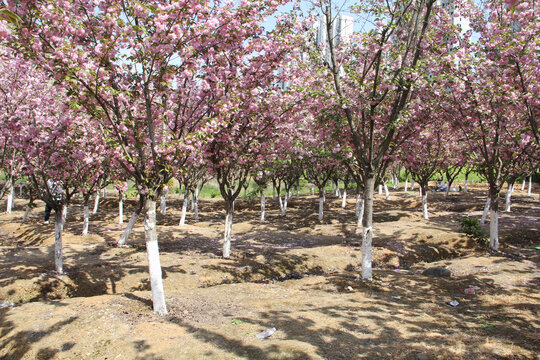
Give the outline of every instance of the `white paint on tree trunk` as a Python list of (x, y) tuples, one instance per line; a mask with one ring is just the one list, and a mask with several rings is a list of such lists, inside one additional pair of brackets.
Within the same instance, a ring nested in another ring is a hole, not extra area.
[(234, 202), (226, 204), (226, 209), (225, 226), (224, 230), (223, 253), (223, 257), (226, 258), (230, 257), (231, 241), (232, 233), (232, 229), (234, 210)]
[(179, 226), (184, 226), (186, 217), (187, 209), (189, 201), (189, 192), (187, 189), (184, 194), (183, 202), (182, 207), (181, 218), (179, 224)]
[(65, 223), (68, 213), (68, 209), (67, 205), (63, 205), (62, 216), (63, 214), (63, 223)]
[(32, 204), (33, 202), (34, 201), (30, 200), (27, 205), (26, 205), (24, 214), (23, 215), (22, 221), (23, 223), (27, 221), (28, 217), (29, 214), (32, 208)]
[(404, 192), (407, 192), (408, 188), (408, 177), (406, 177), (404, 187)]
[(299, 199), (300, 195), (300, 189), (298, 183), (296, 186), (296, 196), (297, 200)]
[(95, 199), (94, 203), (93, 212), (94, 215), (97, 214), (99, 205), (100, 196), (100, 192), (98, 191), (96, 191), (95, 195)]
[(411, 180), (411, 186), (410, 190), (413, 191), (415, 187), (415, 181), (413, 177)]
[(390, 197), (388, 188), (386, 183), (384, 184), (384, 188), (385, 196), (386, 200), (390, 200)]
[(6, 212), (9, 214), (13, 213), (12, 212), (14, 201), (15, 190), (14, 188), (13, 181), (11, 178), (8, 180), (9, 184), (8, 187), (9, 191), (6, 201)]
[(285, 216), (288, 204), (289, 196), (288, 192), (286, 192), (283, 203), (282, 214), (284, 216)]
[(498, 249), (499, 242), (498, 235), (498, 212), (492, 209), (490, 212), (490, 248), (493, 250), (497, 251)]
[(372, 252), (371, 254), (373, 236), (372, 227), (367, 228), (363, 229), (362, 238), (362, 278), (366, 280), (372, 280)]
[(318, 220), (321, 221), (323, 220), (323, 214), (324, 204), (325, 200), (324, 197), (320, 197), (319, 200), (319, 207)]
[(532, 176), (529, 176), (528, 190), (528, 194), (526, 195), (531, 196), (532, 188)]
[(521, 190), (523, 191), (525, 189), (526, 181), (526, 177), (524, 177), (523, 180)]
[(125, 244), (131, 233), (137, 219), (139, 212), (137, 208), (136, 210), (134, 210), (123, 233), (118, 242), (118, 245), (125, 245)]
[(465, 178), (464, 187), (463, 191), (466, 192), (468, 191), (468, 180), (469, 179)]
[(102, 193), (103, 191), (103, 196), (101, 196), (105, 199), (107, 196), (107, 189), (105, 188), (103, 188)]
[(193, 208), (194, 213), (194, 217), (197, 222), (199, 219), (199, 212), (198, 203), (200, 191), (200, 189), (196, 189), (195, 192), (193, 199), (193, 204), (194, 210)]
[(311, 195), (312, 195), (316, 194), (314, 192), (314, 186), (311, 186)]
[(360, 234), (361, 232), (363, 219), (364, 211), (364, 202), (363, 198), (361, 198), (358, 204), (358, 210), (356, 214), (357, 218), (356, 228), (355, 232), (356, 234)]
[(347, 190), (348, 189), (344, 188), (342, 198), (342, 208), (345, 208), (346, 207), (347, 199)]
[(428, 211), (427, 200), (427, 190), (422, 196), (422, 203), (423, 215), (424, 219), (429, 219)]
[(63, 274), (63, 260), (62, 235), (64, 224), (64, 206), (58, 211), (55, 210), (55, 271), (59, 274)]
[(506, 212), (510, 212), (511, 210), (511, 196), (513, 192), (512, 190), (513, 186), (510, 184), (509, 183), (507, 190), (507, 192), (505, 198), (505, 210)]
[(165, 193), (161, 195), (160, 202), (160, 211), (162, 215), (166, 215), (166, 195)]
[(120, 192), (119, 195), (119, 201), (118, 205), (119, 217), (118, 223), (121, 224), (123, 224), (123, 217), (124, 219), (123, 212), (123, 193)]
[(83, 207), (83, 228), (82, 235), (84, 236), (88, 235), (89, 221), (89, 207), (88, 203), (85, 203)]
[(160, 264), (160, 260), (156, 227), (156, 202), (152, 199), (146, 199), (145, 204), (145, 218), (144, 225), (147, 254), (153, 305), (153, 310), (160, 315), (165, 315), (168, 313), (165, 301), (165, 295), (163, 286), (161, 265)]
[(358, 192), (356, 195), (355, 209), (355, 213), (357, 217), (359, 216), (360, 212), (360, 208), (361, 204), (360, 203), (362, 199), (363, 201), (361, 193)]
[(263, 188), (260, 192), (260, 199), (261, 213), (260, 222), (261, 224), (265, 222), (265, 211), (266, 203), (264, 190)]
[(382, 185), (379, 185), (378, 188), (378, 194), (381, 195), (383, 190)]
[(491, 198), (488, 196), (483, 212), (483, 214), (480, 223), (484, 225), (487, 218), (488, 215), (491, 202)]

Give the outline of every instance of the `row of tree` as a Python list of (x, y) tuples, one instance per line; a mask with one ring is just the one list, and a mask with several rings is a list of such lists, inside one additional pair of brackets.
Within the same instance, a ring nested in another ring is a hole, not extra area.
[[(31, 1), (19, 0), (2, 3), (0, 29), (1, 47), (2, 166), (8, 190), (15, 176), (28, 178), (36, 195), (55, 210), (57, 271), (61, 272), (61, 235), (65, 206), (78, 191), (88, 204), (91, 195), (107, 181), (123, 184), (128, 179), (135, 183), (140, 199), (138, 210), (145, 215), (145, 234), (154, 310), (162, 315), (167, 313), (162, 281), (156, 227), (156, 203), (174, 176), (193, 192), (200, 176), (215, 176), (227, 207), (223, 255), (228, 257), (234, 202), (251, 173), (262, 186), (276, 177), (268, 175), (283, 168), (285, 188), (297, 181), (297, 163), (302, 163), (305, 176), (322, 190), (336, 168), (345, 169), (351, 179), (362, 187), (364, 210), (362, 217), (362, 278), (370, 280), (374, 189), (394, 163), (401, 162), (424, 188), (432, 170), (443, 165), (471, 166), (488, 181), (491, 207), (490, 247), (498, 249), (498, 199), (503, 184), (538, 167), (539, 58), (538, 53), (539, 26), (535, 1), (489, 1), (480, 5), (467, 1), (438, 6), (434, 0), (366, 1), (351, 9), (360, 18), (368, 19), (367, 31), (336, 39), (335, 4), (328, 0), (318, 3), (318, 12), (323, 18), (326, 43), (316, 44), (314, 24), (316, 18), (297, 5), (287, 14), (276, 14), (282, 2), (262, 0), (231, 1), (169, 0), (95, 0)], [(266, 17), (276, 15), (276, 28), (269, 32), (263, 27)], [(51, 190), (50, 181), (62, 184), (62, 196)]]

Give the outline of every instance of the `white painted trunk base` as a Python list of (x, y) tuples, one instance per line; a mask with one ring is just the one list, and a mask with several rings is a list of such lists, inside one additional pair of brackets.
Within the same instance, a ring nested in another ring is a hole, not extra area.
[(530, 176), (529, 179), (528, 187), (528, 191), (527, 196), (531, 196), (532, 188), (532, 176)]
[(408, 188), (408, 177), (406, 177), (404, 187), (404, 192), (407, 192)]
[(491, 199), (488, 195), (488, 198), (487, 198), (483, 213), (480, 223), (484, 225), (487, 218), (489, 212), (491, 201)]
[(523, 191), (525, 188), (526, 182), (526, 178), (524, 177), (522, 184), (521, 190)]
[(118, 242), (118, 245), (125, 245), (131, 233), (136, 221), (138, 216), (138, 212), (136, 208), (132, 214), (124, 231)]
[(386, 200), (390, 200), (390, 197), (388, 188), (386, 183), (384, 184), (384, 188), (385, 196)]
[(362, 279), (368, 280), (372, 280), (372, 251), (371, 253), (372, 245), (373, 233), (371, 227), (363, 229), (362, 238)]
[(83, 219), (83, 226), (82, 235), (84, 236), (88, 235), (89, 221), (89, 205), (87, 204), (85, 204), (83, 208), (83, 214), (84, 212)]
[(345, 208), (346, 207), (347, 195), (347, 191), (346, 187), (343, 191), (342, 200), (342, 208)]
[(119, 195), (119, 201), (118, 205), (119, 217), (118, 222), (119, 224), (123, 224), (123, 217), (124, 219), (123, 210), (123, 195), (121, 192)]
[(10, 179), (9, 188), (9, 192), (7, 196), (6, 203), (6, 212), (11, 215), (13, 208), (15, 191), (14, 186), (12, 181)]
[(23, 223), (27, 221), (28, 220), (28, 216), (32, 208), (31, 202), (30, 202), (26, 205), (25, 210), (25, 211), (23, 215), (22, 221)]
[(260, 191), (260, 199), (261, 213), (260, 222), (261, 224), (265, 222), (265, 211), (266, 203), (264, 189)]
[(323, 220), (323, 216), (324, 202), (325, 202), (324, 197), (320, 197), (319, 200), (319, 207), (318, 220), (321, 221)]
[(355, 213), (357, 217), (359, 216), (360, 212), (361, 201), (363, 200), (362, 197), (363, 196), (359, 193), (357, 193), (356, 196), (355, 209)]
[(463, 191), (466, 192), (468, 191), (468, 180), (466, 179), (465, 178), (464, 187)]
[(381, 195), (382, 195), (383, 189), (382, 185), (379, 185), (378, 188), (378, 194)]
[(429, 219), (428, 211), (427, 200), (427, 193), (426, 193), (422, 195), (422, 203), (423, 215), (424, 219)]
[(225, 225), (224, 231), (223, 252), (223, 257), (226, 258), (230, 257), (231, 242), (232, 232), (232, 228), (234, 212), (234, 202), (233, 202), (232, 206), (226, 210)]
[(98, 190), (95, 195), (95, 199), (94, 203), (93, 212), (92, 212), (94, 215), (97, 214), (99, 205), (100, 196), (100, 192)]
[(145, 218), (144, 225), (147, 254), (153, 305), (153, 311), (162, 316), (167, 315), (168, 312), (165, 301), (165, 295), (163, 286), (161, 265), (160, 264), (160, 260), (156, 227), (156, 202), (152, 199), (146, 199), (145, 206)]
[(186, 190), (184, 194), (183, 202), (182, 207), (181, 218), (179, 224), (179, 226), (184, 226), (186, 217), (187, 209), (189, 201), (189, 191)]
[(64, 224), (64, 207), (59, 211), (55, 211), (55, 271), (59, 274), (63, 274), (63, 254), (62, 239), (62, 235)]
[(411, 186), (410, 190), (413, 191), (415, 187), (415, 183), (414, 179), (411, 179)]
[(513, 192), (512, 190), (513, 186), (509, 185), (507, 191), (505, 198), (505, 211), (507, 212), (511, 212), (511, 196)]
[(162, 215), (166, 215), (166, 196), (167, 195), (163, 194), (160, 199), (160, 211)]
[(491, 209), (490, 214), (490, 248), (493, 250), (498, 251), (499, 240), (498, 237), (498, 212)]

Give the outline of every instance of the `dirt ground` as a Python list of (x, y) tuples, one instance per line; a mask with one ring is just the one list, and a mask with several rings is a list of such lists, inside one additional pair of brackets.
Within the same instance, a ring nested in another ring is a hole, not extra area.
[[(318, 201), (312, 195), (292, 199), (285, 217), (280, 216), (276, 200), (267, 204), (267, 223), (260, 225), (258, 199), (237, 201), (233, 230), (232, 258), (220, 258), (224, 216), (223, 203), (217, 199), (200, 199), (200, 222), (189, 212), (186, 226), (179, 227), (181, 202), (170, 197), (166, 215), (158, 214), (158, 232), (165, 289), (169, 315), (161, 318), (152, 312), (142, 220), (137, 223), (127, 248), (113, 247), (125, 224), (118, 224), (116, 199), (111, 194), (101, 202), (98, 214), (91, 216), (90, 235), (82, 237), (82, 207), (79, 202), (70, 207), (64, 234), (65, 275), (54, 274), (54, 224), (42, 225), (43, 206), (32, 210), (28, 223), (21, 223), (25, 200), (17, 199), (13, 214), (0, 214), (0, 298), (16, 305), (0, 308), (0, 359), (431, 359), (539, 359), (540, 347), (540, 270), (540, 205), (537, 186), (531, 198), (516, 186), (511, 213), (500, 213), (501, 252), (491, 253), (460, 232), (459, 219), (465, 216), (481, 217), (487, 189), (477, 184), (467, 193), (453, 193), (448, 200), (440, 193), (429, 192), (430, 220), (423, 220), (418, 193), (391, 191), (391, 200), (375, 195), (374, 281), (360, 281), (360, 239), (355, 233), (354, 199), (350, 197), (345, 210), (335, 196), (329, 196), (322, 224), (317, 221)], [(439, 265), (452, 271), (452, 277), (423, 276), (423, 269)], [(272, 326), (278, 330), (264, 341), (255, 335)], [(126, 220), (136, 202), (126, 203)], [(476, 294), (464, 294), (465, 289), (475, 287)], [(455, 307), (448, 305), (454, 299), (460, 303)]]

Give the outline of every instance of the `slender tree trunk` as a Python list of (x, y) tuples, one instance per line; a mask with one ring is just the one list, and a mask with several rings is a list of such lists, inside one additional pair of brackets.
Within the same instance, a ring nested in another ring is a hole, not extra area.
[(468, 190), (468, 173), (465, 174), (464, 189), (463, 188), (464, 192), (467, 192)]
[(373, 233), (372, 229), (373, 223), (373, 201), (375, 178), (372, 174), (368, 176), (366, 176), (365, 183), (364, 204), (365, 208), (363, 219), (362, 246), (362, 279), (367, 280), (372, 280), (372, 247)]
[(498, 231), (498, 200), (499, 194), (495, 192), (491, 191), (490, 196), (492, 199), (490, 206), (490, 249), (497, 251), (499, 246)]
[(489, 195), (488, 194), (488, 198), (487, 198), (483, 213), (480, 224), (485, 224), (485, 222), (489, 212), (491, 201), (491, 199)]
[(321, 194), (319, 198), (319, 207), (318, 220), (321, 222), (323, 219), (323, 214), (324, 204), (325, 200), (323, 195)]
[(331, 192), (334, 193), (335, 189), (334, 183), (335, 182), (331, 181)]
[(423, 185), (421, 185), (422, 195), (422, 205), (423, 215), (424, 219), (429, 219), (428, 210), (427, 196), (428, 196), (427, 186)]
[(162, 215), (166, 215), (166, 195), (167, 194), (163, 193), (160, 198), (160, 211)]
[(508, 184), (507, 192), (505, 198), (505, 210), (506, 212), (510, 212), (511, 210), (511, 196), (513, 192), (512, 190), (513, 186), (512, 182)]
[(102, 189), (103, 194), (102, 198), (103, 197), (104, 200), (107, 196), (107, 189), (105, 188)]
[(284, 216), (285, 214), (283, 200), (280, 194), (279, 193), (278, 198), (279, 202), (280, 210), (281, 215)]
[(30, 198), (30, 199), (26, 206), (25, 211), (23, 215), (22, 221), (23, 223), (27, 221), (28, 220), (28, 216), (33, 206), (34, 199), (32, 198)]
[(300, 189), (299, 184), (297, 181), (296, 188), (296, 196), (297, 200), (299, 199), (300, 195)]
[(68, 207), (66, 203), (63, 207), (62, 213), (63, 215), (63, 222), (65, 223), (68, 213)]
[(342, 196), (342, 208), (345, 208), (346, 207), (347, 199), (347, 190), (348, 189), (344, 188)]
[(381, 195), (383, 190), (381, 183), (378, 187), (378, 194)]
[(161, 265), (160, 264), (160, 260), (156, 227), (156, 200), (148, 198), (145, 202), (145, 219), (144, 224), (146, 245), (150, 279), (154, 312), (155, 312), (162, 316), (168, 313), (165, 301), (165, 295), (163, 286)]
[(123, 233), (118, 242), (118, 245), (121, 246), (125, 245), (125, 244), (129, 238), (129, 237), (136, 222), (138, 216), (142, 210), (144, 205), (144, 200), (143, 198), (139, 198), (139, 200), (138, 204), (136, 208), (133, 212), (127, 225)]
[(196, 188), (193, 197), (193, 205), (194, 217), (197, 222), (199, 219), (199, 213), (198, 204), (200, 189)]
[(386, 183), (384, 183), (384, 188), (385, 196), (386, 200), (390, 200), (390, 197), (388, 188)]
[(524, 191), (526, 183), (526, 177), (524, 177), (523, 180), (522, 184), (521, 191)]
[(234, 210), (234, 201), (226, 200), (226, 208), (225, 227), (224, 231), (223, 252), (223, 257), (226, 258), (230, 257), (230, 256), (232, 229)]
[(272, 199), (275, 200), (276, 196), (276, 187), (274, 182), (273, 185), (273, 192)]
[(265, 211), (266, 203), (264, 189), (261, 189), (260, 194), (260, 199), (261, 213), (260, 222), (262, 225), (265, 221)]
[(355, 213), (357, 217), (359, 216), (360, 212), (360, 208), (361, 202), (363, 199), (363, 197), (361, 193), (357, 190), (355, 206)]
[(82, 235), (84, 236), (88, 235), (89, 221), (89, 206), (88, 201), (89, 200), (85, 199), (83, 210), (84, 215), (83, 216), (83, 226)]
[(189, 197), (190, 193), (188, 189), (186, 189), (184, 195), (182, 207), (181, 220), (180, 218), (179, 226), (184, 226), (186, 217), (187, 209), (189, 201)]
[(414, 191), (415, 186), (415, 182), (413, 177), (411, 180), (411, 186), (410, 190), (413, 191)]
[(408, 176), (406, 176), (404, 187), (404, 192), (407, 192), (408, 188)]
[(94, 215), (97, 214), (99, 205), (100, 195), (100, 191), (96, 191), (95, 196), (95, 198), (93, 212)]
[(289, 197), (289, 193), (287, 190), (286, 192), (283, 203), (282, 215), (285, 216), (287, 209)]
[(9, 214), (13, 213), (12, 212), (14, 200), (15, 191), (12, 177), (9, 177), (7, 181), (8, 181), (8, 186), (9, 191), (7, 195), (6, 204), (6, 212)]
[(63, 257), (62, 236), (64, 224), (64, 205), (59, 210), (55, 210), (55, 271), (59, 274), (63, 274)]
[(529, 176), (528, 191), (528, 192), (527, 196), (531, 196), (532, 188), (532, 176)]
[(119, 192), (119, 201), (118, 205), (119, 217), (118, 223), (121, 224), (123, 224), (123, 193), (121, 192)]

